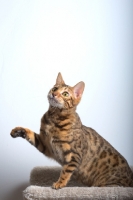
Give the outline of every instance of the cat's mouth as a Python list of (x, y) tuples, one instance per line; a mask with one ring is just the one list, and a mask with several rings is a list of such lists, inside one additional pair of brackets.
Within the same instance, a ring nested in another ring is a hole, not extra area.
[(51, 106), (55, 107), (62, 108), (63, 106), (57, 99), (50, 94), (48, 96), (48, 100)]

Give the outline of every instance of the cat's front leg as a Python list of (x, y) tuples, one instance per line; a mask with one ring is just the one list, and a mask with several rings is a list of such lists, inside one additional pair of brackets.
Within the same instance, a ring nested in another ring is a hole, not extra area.
[(73, 155), (72, 157), (71, 155), (71, 161), (63, 166), (60, 176), (57, 182), (54, 183), (52, 187), (54, 189), (59, 189), (65, 187), (71, 178), (71, 177), (74, 172), (78, 167), (80, 163), (80, 159), (77, 155)]
[(72, 171), (68, 170), (67, 171), (67, 167), (65, 165), (62, 170), (59, 178), (57, 182), (53, 183), (53, 184), (52, 188), (55, 189), (59, 189), (65, 187), (70, 179), (72, 174)]
[(11, 133), (10, 133), (13, 138), (20, 137), (24, 138), (25, 139), (31, 144), (37, 148), (40, 152), (47, 155), (48, 156), (50, 156), (50, 154), (46, 148), (46, 147), (42, 142), (42, 138), (41, 140), (40, 134), (38, 134), (34, 132), (27, 128), (19, 127), (15, 127), (17, 128), (12, 129)]
[(34, 132), (27, 128), (19, 127), (15, 127), (17, 128), (12, 129), (11, 133), (10, 133), (13, 138), (20, 137), (24, 138), (25, 139), (31, 144), (37, 148), (40, 152), (49, 157), (52, 157), (51, 153), (47, 147), (46, 142), (45, 142), (43, 137), (43, 142), (41, 136), (41, 135)]
[(35, 145), (35, 139), (34, 132), (29, 129), (21, 127), (17, 127), (13, 129), (12, 129), (11, 133), (10, 133), (13, 138), (20, 137), (24, 138), (25, 139), (33, 145)]

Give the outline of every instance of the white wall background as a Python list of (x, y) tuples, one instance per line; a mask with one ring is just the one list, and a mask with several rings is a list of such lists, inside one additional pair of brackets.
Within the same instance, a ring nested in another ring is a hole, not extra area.
[(43, 114), (48, 108), (47, 93), (54, 83), (59, 70), (62, 74), (67, 84), (73, 85), (82, 80), (86, 83), (86, 86), (83, 98), (78, 108), (78, 112), (84, 124), (94, 128), (105, 138), (126, 158), (130, 165), (133, 165), (133, 81), (133, 0), (71, 0), (63, 1), (53, 0), (49, 1), (43, 0), (11, 0), (1, 0), (0, 3), (0, 200), (19, 200), (23, 198), (21, 193), (27, 186), (31, 169), (36, 166), (43, 165), (57, 165), (54, 161), (52, 162), (41, 154), (29, 144), (21, 138), (13, 139), (10, 136), (11, 129), (17, 126), (22, 126), (27, 127), (37, 132), (39, 131), (40, 119)]

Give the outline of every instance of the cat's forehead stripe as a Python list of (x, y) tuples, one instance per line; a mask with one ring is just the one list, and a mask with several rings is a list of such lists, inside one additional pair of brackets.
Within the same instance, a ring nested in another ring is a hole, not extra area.
[(60, 88), (64, 88), (64, 86), (66, 90), (69, 86), (65, 84), (63, 85), (53, 85), (56, 87)]

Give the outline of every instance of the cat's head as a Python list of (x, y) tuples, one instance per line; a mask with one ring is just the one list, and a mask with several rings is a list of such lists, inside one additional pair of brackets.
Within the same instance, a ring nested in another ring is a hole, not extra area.
[(74, 107), (77, 106), (80, 101), (84, 90), (84, 86), (85, 86), (84, 82), (80, 82), (75, 85), (74, 87), (69, 87), (71, 86), (66, 85), (62, 77), (61, 73), (59, 73), (56, 80), (56, 83), (53, 88), (49, 91), (48, 96), (49, 104), (54, 107), (58, 107), (60, 109), (69, 109)]

